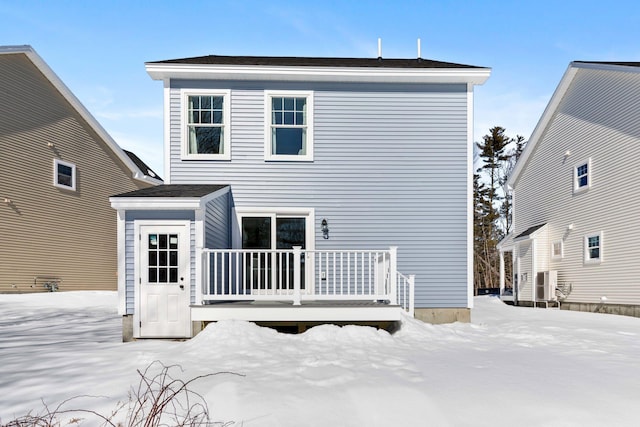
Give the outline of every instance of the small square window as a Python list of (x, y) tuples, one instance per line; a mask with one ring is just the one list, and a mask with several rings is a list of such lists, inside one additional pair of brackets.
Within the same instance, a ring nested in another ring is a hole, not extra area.
[(72, 190), (76, 190), (76, 167), (74, 164), (66, 162), (56, 159), (54, 159), (54, 185), (58, 187), (67, 189)]
[(293, 92), (289, 91), (279, 92), (273, 92), (265, 91), (265, 160), (274, 160), (305, 161), (313, 160), (313, 92)]
[(574, 193), (585, 191), (591, 187), (592, 177), (591, 158), (585, 161), (578, 164), (574, 167)]
[(584, 236), (584, 263), (598, 263), (602, 262), (603, 258), (603, 238), (602, 231), (598, 233), (591, 234)]
[(556, 260), (564, 258), (563, 257), (563, 244), (562, 240), (558, 240), (553, 242), (552, 241), (551, 250), (551, 258)]

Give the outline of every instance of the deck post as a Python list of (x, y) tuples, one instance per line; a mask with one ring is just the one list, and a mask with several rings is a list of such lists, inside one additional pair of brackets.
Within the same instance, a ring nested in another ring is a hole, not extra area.
[(389, 251), (390, 255), (389, 272), (389, 285), (390, 283), (389, 292), (389, 300), (391, 305), (397, 305), (397, 252), (398, 246), (391, 246)]
[(415, 276), (416, 275), (413, 274), (409, 275), (409, 298), (408, 310), (409, 314), (413, 317), (414, 316), (415, 300)]
[(500, 259), (499, 258), (500, 264), (499, 262), (500, 267), (499, 284), (499, 294), (501, 298), (503, 294), (505, 289), (505, 266), (504, 253), (503, 251), (499, 251)]
[(200, 259), (200, 275), (196, 275), (195, 292), (195, 304), (203, 304), (203, 289), (204, 283), (207, 283), (209, 268), (207, 257), (207, 252), (203, 251), (202, 248), (196, 248), (196, 260)]
[(302, 246), (293, 246), (293, 276), (294, 280), (293, 285), (294, 285), (293, 292), (293, 305), (301, 305), (301, 252)]

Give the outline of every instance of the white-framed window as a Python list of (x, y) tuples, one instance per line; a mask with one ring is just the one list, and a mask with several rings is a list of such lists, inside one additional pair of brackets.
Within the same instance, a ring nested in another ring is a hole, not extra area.
[(555, 260), (557, 260), (562, 259), (564, 255), (563, 252), (563, 241), (561, 240), (556, 240), (551, 243), (551, 258)]
[(265, 91), (265, 160), (299, 161), (313, 161), (313, 91)]
[(53, 182), (54, 186), (66, 189), (76, 191), (76, 177), (77, 173), (75, 164), (63, 161), (58, 159), (54, 159), (54, 173)]
[(203, 90), (182, 90), (183, 129), (182, 134), (182, 158), (198, 160), (230, 160), (230, 90)]
[(603, 232), (594, 233), (588, 234), (584, 236), (584, 263), (599, 263), (603, 261)]
[(573, 170), (574, 184), (574, 193), (585, 191), (591, 187), (592, 181), (592, 171), (591, 158), (586, 160), (575, 165)]

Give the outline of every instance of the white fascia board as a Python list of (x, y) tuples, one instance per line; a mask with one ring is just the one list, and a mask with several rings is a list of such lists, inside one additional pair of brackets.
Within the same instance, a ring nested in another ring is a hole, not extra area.
[(519, 176), (525, 167), (538, 142), (543, 136), (553, 117), (558, 106), (564, 97), (574, 78), (578, 70), (571, 62), (568, 67), (560, 82), (532, 133), (524, 150), (514, 168), (507, 182), (507, 188), (514, 189)]
[(144, 64), (148, 74), (155, 80), (178, 79), (256, 80), (263, 81), (287, 81), (378, 82), (417, 83), (468, 83), (476, 85), (482, 84), (489, 78), (491, 68), (381, 68), (359, 67), (337, 67), (253, 66), (195, 64)]
[(627, 66), (612, 64), (608, 64), (598, 63), (578, 62), (574, 61), (569, 65), (575, 68), (579, 68), (595, 70), (610, 71), (614, 71), (640, 74), (640, 66)]
[(163, 184), (160, 180), (150, 177), (140, 170), (137, 166), (126, 154), (72, 92), (46, 63), (35, 51), (30, 45), (22, 45), (20, 46), (0, 46), (0, 54), (24, 54), (40, 71), (67, 101), (116, 155), (131, 171), (133, 178), (148, 183), (156, 185)]
[(505, 251), (511, 250), (513, 247), (513, 242), (514, 238), (513, 233), (508, 233), (504, 238), (497, 243), (496, 248), (500, 250), (505, 248)]
[(110, 197), (109, 199), (112, 208), (120, 210), (134, 210), (138, 209), (143, 210), (192, 210), (201, 208), (201, 198), (184, 198), (168, 197), (164, 198), (136, 197)]

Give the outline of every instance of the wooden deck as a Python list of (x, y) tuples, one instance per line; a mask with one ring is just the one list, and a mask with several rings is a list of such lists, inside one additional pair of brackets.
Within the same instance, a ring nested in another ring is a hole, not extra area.
[(400, 321), (406, 313), (400, 305), (393, 305), (382, 302), (356, 300), (351, 301), (304, 301), (299, 305), (292, 305), (290, 301), (234, 301), (212, 302), (208, 304), (191, 306), (191, 321), (243, 320), (257, 322), (347, 322), (351, 323), (360, 322)]

